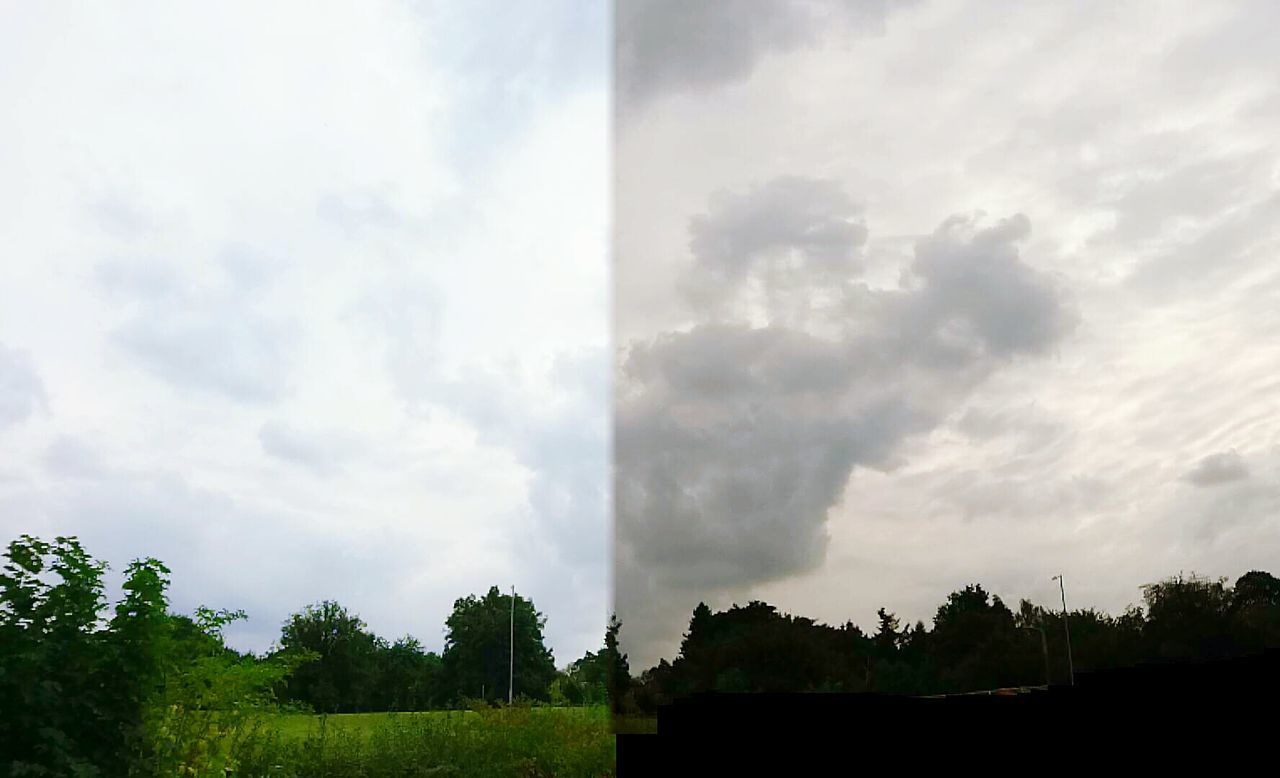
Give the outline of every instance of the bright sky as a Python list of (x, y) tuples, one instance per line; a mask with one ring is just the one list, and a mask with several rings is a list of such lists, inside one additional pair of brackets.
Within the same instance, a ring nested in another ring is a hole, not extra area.
[(388, 639), (410, 632), (437, 651), (454, 598), (513, 584), (547, 616), (547, 639), (561, 665), (600, 645), (608, 606), (607, 393), (608, 15), (597, 2), (361, 2), (331, 3), (3, 3), (0, 31), (0, 359), (0, 526), (6, 536), (74, 534), (118, 573), (134, 556), (156, 555), (173, 569), (173, 606), (245, 608), (251, 618), (227, 633), (237, 648), (266, 649), (289, 613), (319, 599), (336, 598)]

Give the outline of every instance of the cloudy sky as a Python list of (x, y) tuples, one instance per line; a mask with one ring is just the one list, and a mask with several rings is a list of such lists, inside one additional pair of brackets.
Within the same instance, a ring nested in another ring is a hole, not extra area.
[(672, 656), (697, 601), (720, 607), (757, 597), (811, 617), (872, 627), (877, 606), (928, 622), (947, 593), (975, 581), (1014, 604), (1021, 596), (1051, 606), (1063, 572), (1069, 604), (1118, 611), (1140, 600), (1139, 585), (1181, 571), (1233, 578), (1253, 568), (1280, 570), (1280, 49), (1273, 45), (1280, 9), (1274, 2), (987, 3), (952, 0), (692, 3), (626, 0), (619, 5), (615, 117), (616, 597), (634, 667)]
[(244, 608), (251, 618), (228, 633), (238, 648), (266, 649), (289, 613), (310, 602), (336, 597), (388, 639), (410, 632), (436, 651), (454, 598), (514, 583), (548, 617), (547, 638), (561, 664), (599, 645), (608, 607), (608, 200), (609, 20), (604, 5), (590, 2), (361, 2), (331, 3), (4, 3), (0, 31), (0, 423), (0, 527), (6, 536), (74, 534), (118, 572), (132, 557), (155, 555), (172, 567), (174, 606)]

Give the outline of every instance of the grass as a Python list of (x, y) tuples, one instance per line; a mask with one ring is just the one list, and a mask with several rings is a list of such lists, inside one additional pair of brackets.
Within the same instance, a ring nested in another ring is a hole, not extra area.
[(336, 715), (276, 714), (258, 717), (236, 747), (237, 776), (295, 778), (313, 776), (378, 778), (382, 776), (527, 776), (612, 776), (614, 772), (614, 742), (606, 708), (541, 708), (515, 707), (493, 710), (404, 713), (342, 714)]

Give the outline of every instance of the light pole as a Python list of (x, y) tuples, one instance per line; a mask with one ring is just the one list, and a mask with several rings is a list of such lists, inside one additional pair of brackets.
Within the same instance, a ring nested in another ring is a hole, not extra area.
[(1070, 635), (1063, 577), (1060, 573), (1050, 580), (1057, 580), (1060, 585), (1060, 591), (1062, 600), (1064, 629), (1066, 637), (1066, 641), (1069, 671), (1070, 684), (1074, 686), (1074, 670), (1070, 639)]
[(511, 704), (513, 700), (514, 657), (514, 611), (516, 592), (513, 584), (512, 591), (509, 630), (509, 686), (508, 703)]

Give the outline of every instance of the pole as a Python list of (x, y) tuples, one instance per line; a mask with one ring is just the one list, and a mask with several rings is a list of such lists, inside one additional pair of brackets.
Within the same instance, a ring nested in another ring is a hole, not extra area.
[(514, 624), (515, 588), (513, 584), (512, 589), (509, 630), (509, 680), (508, 701), (509, 705), (513, 702), (514, 654)]
[(1074, 685), (1074, 670), (1070, 639), (1070, 635), (1063, 577), (1060, 573), (1053, 578), (1058, 581), (1060, 585), (1060, 591), (1062, 599), (1064, 629), (1066, 636), (1067, 653), (1068, 657), (1070, 685)]

